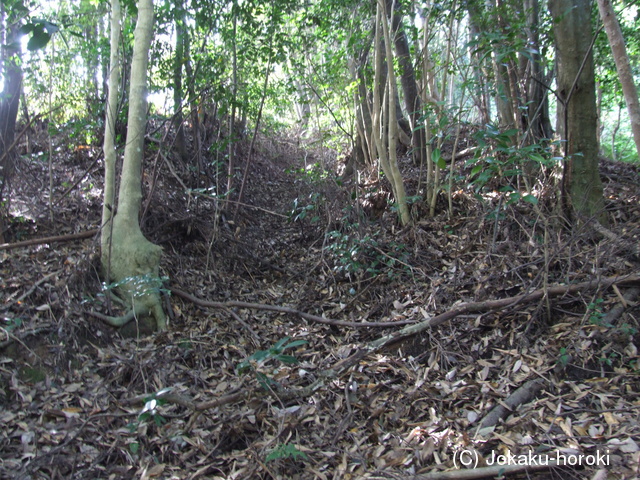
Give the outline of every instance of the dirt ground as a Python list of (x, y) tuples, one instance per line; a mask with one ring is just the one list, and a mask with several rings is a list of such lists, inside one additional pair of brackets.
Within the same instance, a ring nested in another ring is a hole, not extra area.
[[(465, 181), (465, 158), (456, 163), (450, 216), (446, 191), (439, 197), (437, 215), (429, 219), (424, 205), (412, 204), (415, 225), (401, 228), (389, 203), (389, 187), (370, 170), (341, 180), (339, 155), (327, 148), (311, 147), (292, 136), (257, 139), (242, 203), (224, 202), (222, 176), (216, 180), (213, 162), (200, 174), (148, 144), (144, 181), (143, 233), (164, 249), (162, 269), (166, 310), (171, 318), (169, 332), (149, 333), (141, 319), (116, 332), (90, 313), (119, 313), (99, 275), (97, 230), (101, 214), (102, 156), (100, 148), (61, 147), (54, 163), (50, 203), (48, 164), (36, 152), (20, 157), (12, 187), (11, 220), (0, 255), (0, 425), (0, 479), (236, 479), (462, 478), (459, 466), (476, 467), (489, 477), (532, 478), (638, 478), (640, 457), (639, 313), (640, 175), (636, 166), (603, 161), (601, 171), (610, 223), (607, 232), (595, 232), (591, 223), (570, 231), (558, 225), (552, 174), (541, 188), (539, 204), (505, 204), (488, 192), (482, 199)], [(524, 455), (563, 460), (571, 465), (542, 465), (539, 470), (488, 469), (499, 455), (518, 460)], [(405, 157), (401, 165), (411, 196), (424, 174)], [(16, 246), (17, 242), (85, 232), (84, 238)], [(246, 168), (249, 141), (238, 146), (237, 189)], [(401, 329), (432, 321), (430, 328)]]

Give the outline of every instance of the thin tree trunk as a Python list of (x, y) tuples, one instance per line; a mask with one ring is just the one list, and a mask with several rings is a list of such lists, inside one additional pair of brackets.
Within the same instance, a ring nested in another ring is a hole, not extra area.
[(175, 21), (176, 31), (176, 46), (174, 58), (173, 84), (174, 110), (174, 127), (176, 132), (175, 145), (181, 160), (186, 163), (188, 159), (187, 147), (183, 124), (184, 120), (182, 112), (184, 96), (182, 78), (185, 58), (188, 52), (185, 52), (185, 45), (189, 43), (185, 41), (185, 36), (188, 35), (187, 27), (185, 23), (185, 13), (182, 7), (182, 2), (176, 0), (174, 4), (176, 15)]
[(110, 277), (110, 257), (112, 222), (115, 206), (115, 183), (117, 156), (115, 141), (115, 134), (120, 81), (121, 81), (121, 70), (119, 58), (119, 49), (121, 33), (121, 8), (119, 0), (111, 0), (110, 41), (110, 68), (108, 84), (108, 96), (105, 110), (106, 114), (103, 148), (105, 160), (104, 198), (102, 211), (101, 240), (101, 264), (106, 267), (105, 277)]
[[(473, 75), (476, 87), (475, 93), (472, 88), (471, 94), (479, 114), (481, 125), (488, 125), (491, 121), (491, 113), (489, 95), (486, 81), (488, 77), (486, 70), (485, 61), (480, 53), (476, 51), (472, 51), (470, 55), (473, 71)], [(467, 1), (467, 10), (469, 14), (469, 38), (470, 42), (475, 42), (479, 37), (482, 30), (479, 24), (481, 13), (477, 4), (473, 1)]]
[[(400, 13), (401, 4), (399, 0), (387, 0), (387, 6), (388, 14), (392, 20), (393, 37), (397, 60), (401, 71), (401, 75), (400, 79), (404, 94), (405, 106), (409, 116), (410, 121), (414, 163), (417, 165), (424, 165), (426, 154), (425, 150), (426, 140), (426, 132), (423, 128), (418, 129), (422, 113), (422, 103), (418, 91), (417, 84), (408, 42), (406, 34), (402, 25), (402, 17)], [(395, 9), (393, 9), (393, 4), (395, 4)]]
[[(402, 225), (406, 225), (410, 223), (411, 219), (406, 200), (406, 194), (402, 177), (398, 167), (396, 151), (398, 136), (398, 124), (396, 114), (396, 98), (394, 90), (396, 83), (393, 62), (393, 54), (391, 46), (391, 37), (386, 15), (380, 15), (380, 21), (383, 30), (387, 64), (387, 87), (388, 107), (387, 132), (388, 136), (387, 151), (388, 155), (381, 157), (381, 163), (383, 158), (386, 159), (386, 169), (382, 166), (391, 183), (400, 218)], [(381, 10), (385, 8), (382, 0), (378, 0), (378, 9)]]
[(228, 205), (233, 187), (233, 181), (235, 173), (235, 154), (236, 144), (235, 131), (236, 127), (235, 122), (237, 103), (238, 80), (237, 75), (237, 13), (236, 2), (234, 1), (232, 7), (233, 24), (232, 39), (232, 93), (230, 114), (228, 124), (228, 168), (226, 192), (226, 197), (224, 206), (224, 210), (228, 210)]
[(640, 156), (640, 106), (638, 94), (624, 40), (620, 26), (615, 14), (610, 0), (597, 0), (599, 10), (609, 41), (622, 87), (628, 111), (633, 135), (638, 155)]

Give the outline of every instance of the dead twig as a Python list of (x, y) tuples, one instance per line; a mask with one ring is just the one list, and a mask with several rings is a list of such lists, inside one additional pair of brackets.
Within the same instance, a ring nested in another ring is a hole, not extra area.
[(61, 235), (28, 240), (14, 243), (8, 243), (0, 244), (0, 250), (8, 250), (22, 247), (56, 242), (59, 243), (82, 239), (89, 238), (98, 234), (100, 230), (98, 229), (91, 230), (74, 234)]
[(59, 270), (46, 275), (35, 283), (33, 286), (18, 298), (12, 301), (10, 301), (13, 295), (17, 294), (17, 292), (10, 296), (7, 300), (8, 303), (0, 307), (0, 311), (4, 311), (9, 309), (13, 305), (22, 301), (34, 291), (40, 285), (46, 281), (50, 278), (60, 274), (63, 270)]

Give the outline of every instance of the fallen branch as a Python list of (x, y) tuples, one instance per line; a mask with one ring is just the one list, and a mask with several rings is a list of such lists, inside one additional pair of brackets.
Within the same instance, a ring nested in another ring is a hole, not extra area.
[(531, 303), (542, 299), (546, 297), (551, 298), (593, 290), (599, 288), (605, 289), (615, 285), (630, 285), (640, 283), (640, 275), (629, 275), (625, 276), (608, 277), (595, 280), (568, 285), (560, 285), (537, 289), (531, 292), (501, 299), (463, 303), (456, 306), (450, 310), (420, 323), (411, 325), (394, 334), (384, 337), (372, 342), (371, 347), (376, 349), (385, 348), (403, 342), (417, 334), (446, 322), (461, 315), (473, 313), (486, 313), (511, 307), (524, 303)]
[(175, 295), (191, 302), (200, 307), (225, 309), (234, 308), (244, 308), (256, 310), (264, 310), (295, 315), (310, 321), (336, 326), (351, 327), (358, 328), (362, 327), (385, 328), (395, 327), (413, 324), (414, 320), (405, 320), (394, 322), (355, 322), (336, 320), (306, 313), (289, 307), (237, 301), (230, 301), (220, 302), (203, 300), (171, 286), (170, 291)]
[(498, 404), (485, 416), (478, 429), (482, 429), (495, 426), (500, 420), (504, 419), (519, 406), (532, 400), (543, 387), (545, 380), (542, 378), (537, 378), (527, 382), (522, 386), (514, 391), (508, 398)]
[[(441, 324), (463, 314), (488, 312), (542, 299), (546, 295), (553, 297), (601, 288), (608, 288), (614, 285), (627, 285), (640, 283), (640, 275), (630, 275), (621, 277), (612, 277), (565, 286), (555, 286), (503, 299), (478, 302), (463, 303), (446, 312), (420, 323), (408, 326), (396, 333), (382, 337), (359, 350), (347, 358), (340, 361), (330, 368), (317, 374), (317, 380), (303, 388), (294, 388), (278, 389), (276, 392), (281, 401), (287, 401), (294, 398), (305, 398), (317, 391), (329, 382), (370, 354), (400, 344), (418, 333)], [(366, 326), (368, 322), (361, 323), (332, 320), (304, 313), (291, 308), (235, 301), (221, 302), (204, 301), (178, 289), (170, 288), (172, 293), (202, 307), (225, 308), (235, 307), (240, 308), (260, 309), (295, 314), (303, 318), (322, 323), (344, 326)], [(186, 396), (170, 394), (163, 395), (164, 400), (181, 405), (193, 411), (196, 415), (203, 411), (222, 405), (235, 403), (264, 394), (264, 392), (241, 391), (211, 400), (196, 403)], [(434, 474), (417, 477), (425, 480), (468, 479), (499, 475), (495, 469), (509, 473), (512, 467), (539, 468), (539, 466), (500, 466)], [(514, 407), (524, 402), (542, 383), (543, 379), (537, 379), (518, 389), (528, 391), (513, 394), (510, 401)], [(142, 395), (128, 401), (126, 403), (138, 403), (150, 395)], [(384, 324), (393, 322), (373, 323), (367, 326), (388, 326)], [(544, 469), (554, 465), (551, 461)], [(515, 472), (532, 470), (512, 470)], [(402, 321), (394, 324), (399, 326)], [(486, 418), (484, 422), (491, 423)]]
[(19, 343), (29, 351), (32, 351), (21, 341), (30, 336), (38, 335), (42, 333), (49, 332), (55, 329), (55, 325), (50, 323), (25, 331), (20, 332), (14, 335), (5, 328), (0, 327), (1, 336), (6, 337), (6, 340), (0, 342), (0, 350), (5, 348), (15, 341)]
[(0, 306), (0, 311), (4, 311), (9, 309), (14, 305), (21, 302), (28, 296), (36, 290), (38, 286), (39, 286), (50, 278), (60, 274), (63, 270), (58, 270), (48, 274), (39, 280), (28, 290), (17, 299), (13, 300), (12, 299), (15, 293), (8, 298), (5, 305)]
[(640, 294), (640, 287), (635, 287), (627, 291), (623, 297), (617, 290), (620, 300), (620, 301), (617, 305), (610, 309), (609, 311), (603, 319), (603, 325), (611, 325), (615, 323), (629, 307), (630, 305), (634, 305), (637, 298)]
[(0, 244), (0, 250), (7, 250), (27, 246), (49, 243), (59, 242), (65, 242), (87, 238), (97, 235), (99, 232), (99, 228), (74, 234), (61, 235), (28, 240), (14, 243), (8, 243)]
[[(507, 475), (515, 475), (532, 472), (546, 470), (559, 467), (580, 464), (571, 462), (579, 462), (580, 458), (567, 455), (567, 461), (564, 463), (551, 458), (540, 464), (527, 464), (523, 465), (515, 464), (506, 464), (494, 465), (470, 469), (462, 469), (443, 472), (437, 472), (406, 477), (399, 477), (414, 480), (471, 480), (485, 478), (503, 478)], [(374, 476), (373, 478), (389, 478), (387, 477), (378, 477)]]
[(540, 300), (546, 296), (549, 298), (593, 290), (597, 288), (605, 289), (615, 285), (630, 285), (640, 283), (640, 275), (629, 275), (625, 276), (610, 277), (564, 286), (556, 286), (538, 289), (528, 293), (502, 299), (463, 303), (456, 306), (448, 311), (422, 322), (408, 326), (397, 332), (381, 337), (355, 353), (339, 362), (334, 368), (339, 372), (357, 363), (368, 355), (391, 347), (395, 347), (412, 338), (417, 334), (440, 325), (461, 315), (472, 313), (485, 313), (515, 306), (522, 303), (529, 303)]

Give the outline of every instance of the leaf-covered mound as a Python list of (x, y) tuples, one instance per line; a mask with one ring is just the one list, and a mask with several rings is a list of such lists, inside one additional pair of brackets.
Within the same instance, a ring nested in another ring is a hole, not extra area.
[[(222, 211), (222, 201), (207, 194), (205, 185), (189, 184), (188, 169), (163, 163), (142, 221), (144, 234), (164, 248), (162, 272), (170, 280), (161, 290), (178, 289), (202, 301), (218, 302), (213, 309), (175, 295), (165, 297), (171, 319), (168, 333), (146, 335), (133, 321), (124, 337), (89, 314), (110, 311), (98, 277), (96, 238), (0, 250), (0, 298), (4, 331), (0, 385), (0, 478), (208, 478), (414, 478), (460, 467), (461, 461), (485, 469), (496, 456), (549, 455), (584, 459), (582, 466), (558, 466), (527, 474), (532, 478), (592, 478), (601, 466), (585, 463), (604, 454), (610, 465), (603, 467), (614, 478), (633, 478), (638, 469), (640, 432), (638, 421), (638, 289), (625, 281), (598, 288), (600, 279), (638, 274), (638, 260), (627, 246), (639, 243), (639, 172), (628, 165), (602, 164), (612, 237), (595, 234), (589, 225), (569, 232), (553, 221), (553, 194), (538, 202), (506, 204), (487, 194), (483, 200), (462, 184), (452, 194), (454, 212), (427, 219), (419, 204), (414, 204), (415, 226), (399, 230), (385, 184), (363, 176), (337, 183), (329, 151), (302, 152), (290, 142), (262, 139), (251, 167), (244, 204)], [(35, 180), (46, 178), (44, 164), (22, 159), (24, 176), (15, 189), (11, 242), (97, 228), (100, 211), (100, 169), (88, 158), (71, 156), (56, 166), (56, 216), (51, 224), (43, 191)], [(511, 302), (500, 308), (465, 311), (445, 323), (374, 350), (375, 340), (473, 302), (483, 302), (588, 281), (591, 288)], [(410, 189), (416, 187), (420, 173), (405, 161), (402, 165)], [(296, 311), (349, 323), (322, 324), (299, 316)], [(241, 307), (239, 302), (287, 307), (287, 312)], [(354, 326), (366, 322), (395, 322), (397, 327)], [(64, 197), (63, 192), (79, 178), (83, 179)]]

